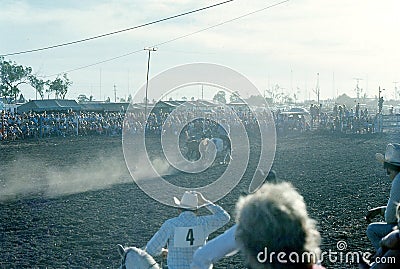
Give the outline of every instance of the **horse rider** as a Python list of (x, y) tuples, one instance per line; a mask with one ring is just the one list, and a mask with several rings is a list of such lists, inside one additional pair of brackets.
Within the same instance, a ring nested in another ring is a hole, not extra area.
[[(153, 256), (167, 255), (167, 263), (169, 269), (185, 269), (189, 268), (192, 261), (193, 254), (197, 249), (205, 244), (208, 235), (225, 225), (230, 219), (230, 215), (221, 207), (204, 198), (200, 192), (192, 191), (186, 191), (180, 200), (174, 196), (174, 201), (178, 208), (179, 212), (179, 216), (168, 220), (163, 223), (161, 227), (154, 235), (146, 245), (146, 252)], [(197, 210), (204, 205), (211, 213), (210, 215), (200, 216), (197, 215)], [(167, 245), (167, 249), (163, 248)]]
[(366, 221), (371, 222), (371, 219), (378, 215), (384, 216), (385, 222), (375, 222), (369, 224), (366, 233), (372, 244), (376, 250), (379, 248), (379, 244), (382, 238), (391, 232), (393, 228), (397, 225), (396, 211), (396, 207), (400, 202), (400, 144), (394, 143), (387, 144), (385, 155), (378, 153), (376, 155), (376, 159), (383, 164), (383, 166), (386, 171), (389, 178), (392, 182), (390, 192), (390, 196), (386, 206), (377, 207), (369, 210), (366, 216)]

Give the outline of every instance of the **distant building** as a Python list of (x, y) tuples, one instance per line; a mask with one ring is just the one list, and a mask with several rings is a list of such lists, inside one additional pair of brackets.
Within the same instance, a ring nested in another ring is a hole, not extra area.
[(58, 112), (77, 111), (81, 111), (81, 107), (75, 100), (57, 99), (48, 99), (46, 100), (33, 100), (21, 105), (17, 108), (17, 112), (20, 113), (26, 113), (31, 111), (34, 112)]
[(84, 102), (80, 103), (81, 109), (82, 111), (95, 112), (118, 112), (125, 113), (128, 108), (130, 104), (131, 103), (123, 102), (118, 103), (104, 102), (99, 102), (93, 101), (91, 102)]

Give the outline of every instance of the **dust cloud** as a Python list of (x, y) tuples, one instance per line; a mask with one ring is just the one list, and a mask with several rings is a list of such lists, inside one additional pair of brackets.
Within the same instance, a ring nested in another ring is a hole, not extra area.
[(157, 175), (151, 170), (153, 169), (161, 176), (172, 175), (177, 173), (178, 171), (171, 166), (167, 160), (163, 158), (157, 157), (151, 159), (151, 167), (149, 167), (149, 164), (147, 160), (148, 157), (144, 154), (144, 155), (137, 158), (135, 158), (135, 165), (130, 166), (133, 170), (132, 172), (135, 179), (136, 180), (140, 180), (152, 178)]
[(36, 159), (29, 159), (25, 157), (21, 157), (4, 167), (1, 172), (0, 181), (0, 201), (5, 201), (27, 196), (38, 196), (53, 197), (108, 188), (114, 184), (128, 182), (132, 181), (123, 159), (115, 157), (95, 156), (88, 161), (76, 163), (68, 166), (58, 166), (50, 165), (43, 161)]

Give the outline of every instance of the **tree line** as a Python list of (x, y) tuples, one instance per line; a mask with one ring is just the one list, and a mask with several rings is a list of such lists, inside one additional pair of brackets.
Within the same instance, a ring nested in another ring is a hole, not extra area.
[(20, 65), (13, 61), (4, 59), (4, 57), (0, 57), (0, 99), (2, 96), (6, 103), (17, 103), (17, 96), (20, 96), (21, 92), (20, 87), (24, 84), (29, 85), (39, 94), (41, 99), (44, 99), (45, 93), (49, 94), (55, 94), (55, 99), (64, 99), (72, 82), (68, 78), (66, 73), (59, 75), (53, 80), (45, 80), (36, 74), (33, 73), (33, 68), (21, 65)]

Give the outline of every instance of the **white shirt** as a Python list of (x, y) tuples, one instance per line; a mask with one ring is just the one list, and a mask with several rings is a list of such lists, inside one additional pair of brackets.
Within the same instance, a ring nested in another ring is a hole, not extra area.
[(190, 269), (209, 269), (214, 268), (212, 264), (218, 261), (224, 257), (233, 255), (238, 252), (239, 248), (235, 239), (235, 234), (237, 225), (236, 224), (230, 228), (220, 235), (206, 243), (205, 245), (197, 249), (194, 254)]
[(393, 180), (390, 192), (390, 195), (385, 213), (385, 221), (388, 223), (397, 223), (396, 212), (397, 205), (400, 201), (400, 174), (399, 172)]
[(213, 215), (198, 216), (194, 213), (190, 211), (184, 211), (177, 217), (165, 221), (159, 230), (146, 245), (146, 251), (152, 256), (157, 256), (161, 255), (163, 247), (168, 246), (168, 254), (167, 258), (168, 268), (173, 269), (188, 269), (195, 251), (200, 245), (204, 245), (206, 237), (227, 223), (230, 219), (229, 214), (220, 206), (210, 203), (206, 207)]

